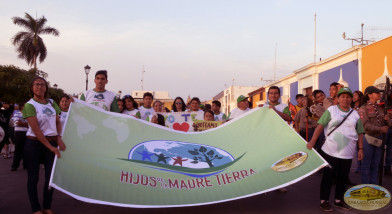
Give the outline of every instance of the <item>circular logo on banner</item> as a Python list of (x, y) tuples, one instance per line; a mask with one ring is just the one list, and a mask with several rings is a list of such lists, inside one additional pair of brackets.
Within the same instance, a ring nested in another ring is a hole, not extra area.
[(391, 196), (390, 192), (386, 189), (380, 186), (371, 184), (362, 184), (353, 187), (346, 191), (344, 197), (344, 201), (351, 207), (355, 209), (368, 211), (377, 210), (387, 206), (391, 201)]
[(302, 164), (307, 158), (307, 153), (301, 151), (283, 158), (278, 161), (271, 166), (271, 168), (275, 171), (281, 172), (290, 170)]

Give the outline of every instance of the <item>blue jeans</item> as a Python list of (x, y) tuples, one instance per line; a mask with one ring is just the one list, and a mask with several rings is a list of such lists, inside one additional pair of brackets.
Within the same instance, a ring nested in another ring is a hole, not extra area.
[(361, 172), (361, 179), (363, 184), (378, 184), (378, 169), (381, 157), (382, 150), (382, 146), (378, 147), (368, 144), (368, 143), (364, 135), (363, 140), (363, 147), (364, 157), (362, 161)]
[(384, 169), (387, 170), (391, 170), (392, 160), (392, 128), (389, 128), (386, 137), (386, 141), (385, 141), (387, 148), (386, 146), (385, 161)]

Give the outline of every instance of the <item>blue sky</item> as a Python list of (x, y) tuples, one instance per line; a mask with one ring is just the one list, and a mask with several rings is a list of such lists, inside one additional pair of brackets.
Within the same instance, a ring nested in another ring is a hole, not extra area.
[(360, 37), (360, 24), (365, 23), (365, 38), (381, 38), (392, 34), (392, 31), (371, 31), (371, 27), (392, 28), (392, 20), (390, 14), (392, 2), (388, 1), (258, 1), (254, 0), (234, 1), (175, 0), (115, 1), (37, 1), (1, 0), (0, 25), (2, 29), (0, 36), (0, 64), (5, 65), (12, 64), (28, 70), (27, 64), (18, 58), (11, 40), (12, 36), (22, 29), (12, 23), (11, 18), (15, 16), (23, 17), (25, 12), (38, 17), (45, 16), (48, 20), (47, 25), (55, 27), (61, 32), (59, 37), (43, 35), (48, 51), (48, 56), (43, 64), (38, 64), (38, 68), (49, 74), (48, 81), (55, 83), (69, 93), (83, 92), (85, 85), (85, 76), (83, 67), (88, 64), (92, 67), (89, 77), (89, 88), (94, 87), (93, 76), (97, 70), (106, 69), (109, 73), (109, 81), (107, 89), (114, 91), (123, 90), (123, 95), (135, 90), (141, 90), (141, 70), (145, 67), (144, 90), (169, 91), (170, 97), (182, 96), (183, 98), (197, 96), (204, 100), (210, 99), (231, 84), (245, 86), (261, 86), (265, 83), (259, 79), (273, 79), (275, 44), (277, 44), (277, 77), (283, 77), (304, 66), (313, 62), (314, 42), (314, 14), (317, 13), (317, 58), (326, 58), (351, 47), (351, 41), (342, 40), (343, 31), (349, 37)]

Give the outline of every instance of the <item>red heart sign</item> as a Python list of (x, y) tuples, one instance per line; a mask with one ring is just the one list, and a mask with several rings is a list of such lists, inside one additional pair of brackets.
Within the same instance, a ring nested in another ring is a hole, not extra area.
[(174, 123), (173, 125), (173, 129), (176, 130), (187, 132), (188, 131), (190, 127), (188, 123), (185, 122), (181, 124), (178, 123)]

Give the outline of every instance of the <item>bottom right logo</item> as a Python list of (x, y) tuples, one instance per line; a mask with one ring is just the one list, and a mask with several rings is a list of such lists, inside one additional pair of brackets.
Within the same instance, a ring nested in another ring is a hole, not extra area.
[(367, 210), (365, 211), (377, 210), (388, 206), (391, 201), (391, 196), (390, 192), (386, 189), (380, 186), (371, 184), (363, 184), (352, 187), (345, 192), (344, 201), (351, 207), (358, 210)]

